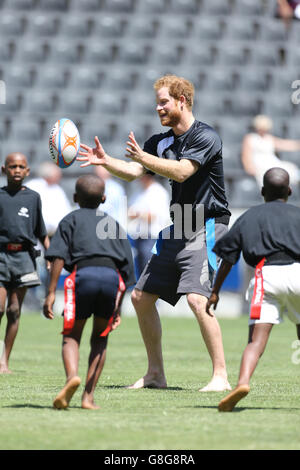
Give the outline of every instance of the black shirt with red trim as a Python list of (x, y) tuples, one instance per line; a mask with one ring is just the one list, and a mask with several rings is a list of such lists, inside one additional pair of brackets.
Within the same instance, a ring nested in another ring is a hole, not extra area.
[(51, 241), (49, 249), (45, 252), (45, 259), (52, 261), (56, 258), (60, 258), (64, 260), (64, 267), (67, 271), (72, 272), (76, 264), (82, 260), (93, 259), (98, 256), (105, 258), (111, 258), (118, 269), (127, 288), (136, 282), (131, 247), (125, 232), (115, 220), (107, 214), (101, 211), (101, 205), (99, 209), (81, 208), (73, 211), (62, 219)]
[(254, 268), (262, 258), (266, 258), (266, 264), (288, 264), (294, 261), (300, 261), (300, 209), (294, 205), (278, 200), (252, 207), (239, 217), (228, 232), (220, 239), (216, 243), (213, 250), (216, 254), (226, 261), (232, 264), (236, 264), (242, 252), (245, 262)]

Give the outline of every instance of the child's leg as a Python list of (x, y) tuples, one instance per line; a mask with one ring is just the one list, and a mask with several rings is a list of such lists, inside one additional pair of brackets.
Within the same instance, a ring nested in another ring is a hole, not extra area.
[[(5, 287), (0, 287), (0, 324), (4, 315), (7, 295), (7, 291)], [(0, 360), (0, 373), (5, 373), (9, 372), (8, 370), (6, 358), (5, 348), (3, 346), (3, 352), (1, 347), (0, 349), (0, 355), (1, 353)]]
[(249, 337), (248, 344), (244, 351), (242, 358), (239, 377), (238, 385), (245, 384), (249, 385), (250, 379), (256, 367), (260, 357), (261, 357), (265, 349), (273, 324), (267, 323), (257, 323), (250, 326), (249, 329)]
[(8, 366), (9, 359), (14, 343), (18, 331), (22, 305), (27, 289), (26, 287), (21, 287), (11, 290), (13, 291), (9, 292), (6, 312), (7, 318), (7, 324), (4, 342), (4, 349), (1, 361), (2, 368), (6, 369), (6, 372), (10, 372)]
[(70, 334), (63, 337), (62, 355), (66, 376), (66, 384), (53, 401), (53, 406), (58, 409), (63, 409), (67, 408), (72, 397), (80, 384), (80, 379), (77, 375), (78, 371), (79, 355), (79, 350), (80, 342), (84, 326), (86, 322), (86, 318), (81, 320), (75, 320), (74, 326)]
[(242, 358), (238, 383), (234, 390), (221, 400), (218, 407), (219, 411), (232, 411), (236, 404), (249, 393), (250, 389), (249, 385), (251, 377), (255, 369), (260, 358), (264, 351), (273, 325), (268, 323), (257, 323), (249, 327), (249, 337), (248, 344), (245, 349)]
[(98, 317), (94, 317), (93, 329), (90, 341), (91, 347), (89, 359), (88, 369), (85, 389), (82, 398), (82, 407), (86, 409), (96, 409), (100, 408), (94, 403), (94, 392), (105, 363), (107, 342), (107, 337), (101, 337), (100, 334), (104, 331), (107, 326), (107, 320)]

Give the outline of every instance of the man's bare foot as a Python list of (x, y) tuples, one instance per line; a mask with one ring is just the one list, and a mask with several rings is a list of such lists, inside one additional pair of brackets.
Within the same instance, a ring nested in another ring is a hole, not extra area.
[(219, 411), (226, 412), (232, 411), (236, 404), (249, 393), (250, 389), (249, 385), (244, 384), (246, 385), (240, 385), (238, 386), (224, 398), (221, 400), (218, 406)]
[(82, 408), (85, 409), (96, 410), (101, 408), (94, 403), (95, 402), (91, 402), (87, 400), (86, 401), (82, 401)]
[(229, 383), (226, 379), (222, 377), (216, 376), (217, 377), (213, 377), (211, 381), (204, 387), (199, 390), (201, 392), (219, 392), (229, 390), (231, 390), (231, 387)]
[(70, 379), (59, 393), (55, 399), (53, 403), (53, 406), (57, 409), (66, 409), (68, 406), (71, 399), (79, 386), (81, 382), (80, 378), (77, 376), (75, 376)]
[(165, 378), (160, 379), (148, 376), (144, 376), (131, 385), (125, 388), (129, 389), (152, 388), (163, 389), (167, 388), (167, 384)]

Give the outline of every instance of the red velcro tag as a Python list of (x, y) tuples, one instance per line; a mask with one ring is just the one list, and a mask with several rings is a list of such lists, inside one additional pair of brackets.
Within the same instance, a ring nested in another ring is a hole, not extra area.
[(24, 246), (20, 243), (8, 243), (6, 249), (7, 247), (7, 251), (21, 251), (23, 247)]
[(75, 286), (76, 268), (71, 274), (71, 275), (66, 278), (64, 282), (64, 328), (62, 334), (66, 335), (71, 332), (74, 325), (75, 319), (76, 308), (75, 297)]
[(119, 272), (119, 285), (116, 297), (114, 311), (108, 322), (106, 329), (100, 334), (100, 337), (104, 337), (108, 335), (110, 333), (116, 312), (117, 312), (124, 294), (125, 294), (126, 288), (125, 284)]
[(265, 260), (265, 258), (263, 258), (257, 265), (255, 271), (255, 283), (254, 290), (251, 303), (250, 314), (250, 319), (260, 319), (261, 309), (263, 298), (264, 293), (263, 284), (262, 268), (264, 264)]

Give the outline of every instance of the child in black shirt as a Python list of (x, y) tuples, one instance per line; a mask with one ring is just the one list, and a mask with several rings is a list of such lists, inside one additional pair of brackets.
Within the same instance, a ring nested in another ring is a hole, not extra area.
[(28, 176), (30, 171), (27, 162), (26, 156), (20, 153), (11, 153), (6, 158), (2, 171), (7, 176), (7, 186), (0, 188), (0, 214), (1, 218), (0, 237), (0, 322), (4, 314), (6, 302), (7, 326), (4, 343), (4, 348), (0, 362), (0, 373), (10, 373), (8, 363), (10, 355), (18, 330), (22, 304), (28, 287), (33, 287), (40, 284), (39, 276), (36, 271), (35, 254), (34, 246), (39, 239), (46, 250), (50, 245), (42, 215), (40, 195), (23, 185), (24, 178)]
[[(81, 337), (87, 318), (94, 314), (88, 370), (85, 387), (82, 398), (82, 407), (86, 409), (97, 409), (98, 407), (94, 402), (94, 391), (104, 365), (107, 345), (108, 333), (120, 324), (120, 304), (126, 289), (135, 282), (133, 261), (130, 245), (126, 235), (115, 220), (106, 214), (97, 210), (100, 203), (105, 201), (103, 180), (96, 176), (88, 174), (77, 179), (74, 201), (79, 203), (80, 208), (72, 212), (62, 219), (45, 255), (46, 259), (52, 261), (51, 276), (47, 295), (44, 305), (44, 315), (51, 320), (54, 316), (52, 310), (55, 299), (55, 291), (60, 274), (63, 267), (71, 273), (65, 281), (64, 336), (62, 352), (66, 375), (66, 384), (54, 400), (53, 404), (56, 409), (65, 409), (81, 382), (78, 376), (79, 347)], [(110, 230), (106, 233), (105, 226)]]

